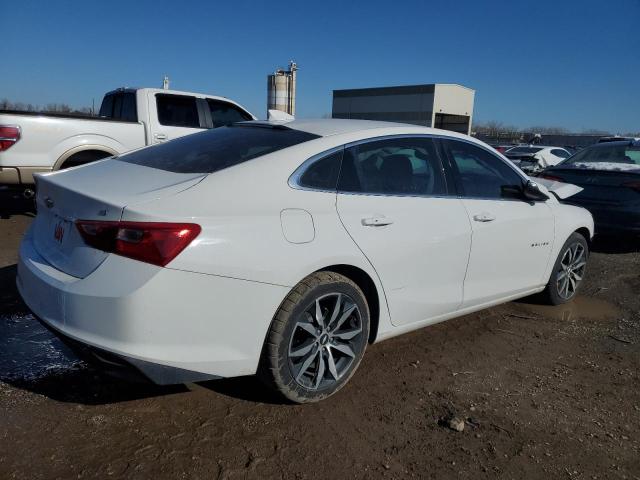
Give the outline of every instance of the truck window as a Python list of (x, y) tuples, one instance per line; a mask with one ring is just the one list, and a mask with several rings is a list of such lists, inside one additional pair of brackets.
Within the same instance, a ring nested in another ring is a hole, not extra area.
[(212, 118), (213, 126), (214, 128), (226, 125), (229, 125), (236, 122), (243, 121), (252, 120), (250, 115), (233, 105), (229, 103), (222, 101), (210, 99), (207, 99)]
[(137, 112), (136, 97), (135, 93), (125, 93), (122, 97), (122, 107), (120, 120), (124, 121), (131, 122), (137, 122)]
[(110, 94), (104, 96), (99, 113), (99, 117), (111, 118), (113, 111), (113, 105), (114, 95)]
[(136, 94), (133, 92), (123, 92), (105, 95), (99, 113), (100, 117), (129, 122), (137, 122)]
[(157, 94), (156, 99), (159, 124), (166, 126), (173, 126), (195, 128), (200, 128), (200, 124), (196, 101), (196, 97), (165, 94)]

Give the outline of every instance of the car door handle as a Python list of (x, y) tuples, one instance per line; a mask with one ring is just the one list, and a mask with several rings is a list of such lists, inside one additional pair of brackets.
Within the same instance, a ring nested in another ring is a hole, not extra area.
[(168, 139), (166, 138), (168, 138), (166, 134), (158, 133), (154, 134), (154, 136), (155, 140), (163, 141)]
[(496, 217), (488, 213), (480, 213), (482, 214), (477, 214), (473, 216), (473, 220), (477, 222), (490, 222), (496, 219)]
[(393, 222), (392, 220), (384, 216), (375, 216), (373, 217), (362, 218), (361, 222), (363, 226), (372, 226), (370, 227), (386, 226), (392, 224)]

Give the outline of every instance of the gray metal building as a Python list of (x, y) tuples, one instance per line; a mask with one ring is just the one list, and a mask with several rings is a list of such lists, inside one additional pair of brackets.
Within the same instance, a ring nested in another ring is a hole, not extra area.
[(426, 84), (418, 85), (340, 90), (333, 90), (332, 118), (378, 120), (407, 123), (450, 130), (466, 134), (470, 134), (473, 114), (475, 90), (456, 84)]

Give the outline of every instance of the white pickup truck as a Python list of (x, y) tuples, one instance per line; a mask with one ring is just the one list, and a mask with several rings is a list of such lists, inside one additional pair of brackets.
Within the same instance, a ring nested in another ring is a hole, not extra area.
[(20, 187), (28, 194), (32, 195), (33, 173), (47, 172), (78, 165), (175, 138), (206, 129), (214, 128), (238, 121), (255, 120), (254, 116), (239, 104), (223, 97), (161, 89), (146, 88), (134, 89), (121, 88), (108, 93), (104, 96), (98, 117), (63, 114), (48, 114), (0, 110), (0, 187)]

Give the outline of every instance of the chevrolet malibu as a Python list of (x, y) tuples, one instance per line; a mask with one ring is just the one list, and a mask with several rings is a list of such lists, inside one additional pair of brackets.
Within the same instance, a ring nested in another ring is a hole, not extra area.
[(461, 134), (409, 125), (349, 120), (296, 120), (289, 122), (241, 122), (91, 164), (37, 177), (37, 216), (21, 245), (17, 286), (33, 314), (69, 344), (112, 369), (133, 370), (160, 384), (256, 374), (290, 402), (318, 402), (341, 388), (355, 372), (368, 344), (517, 298), (539, 293), (552, 305), (569, 301), (576, 295), (585, 271), (594, 222), (585, 209), (560, 203), (555, 193), (532, 181), (488, 145)]

